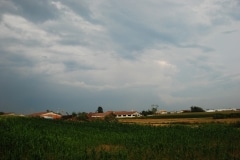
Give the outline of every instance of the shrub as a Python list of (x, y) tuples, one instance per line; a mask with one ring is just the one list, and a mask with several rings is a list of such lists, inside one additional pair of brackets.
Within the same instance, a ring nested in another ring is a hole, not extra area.
[(112, 113), (104, 117), (104, 120), (107, 122), (117, 122), (116, 115)]

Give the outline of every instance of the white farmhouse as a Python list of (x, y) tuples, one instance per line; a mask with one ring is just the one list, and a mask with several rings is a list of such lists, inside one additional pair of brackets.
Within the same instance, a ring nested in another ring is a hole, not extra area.
[(116, 115), (116, 118), (129, 118), (140, 117), (141, 115), (139, 112), (135, 111), (115, 111), (112, 113)]

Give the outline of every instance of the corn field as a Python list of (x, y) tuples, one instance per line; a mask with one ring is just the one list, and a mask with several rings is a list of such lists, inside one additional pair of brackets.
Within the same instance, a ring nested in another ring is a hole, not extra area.
[(240, 123), (232, 124), (206, 124), (195, 126), (173, 125), (161, 127), (147, 126), (131, 124), (96, 122), (72, 122), (57, 120), (49, 120), (34, 118), (4, 117), (0, 117), (0, 160), (26, 160), (30, 159), (39, 160), (56, 160), (60, 159), (77, 160), (103, 160), (107, 159), (120, 160), (162, 160), (174, 159), (215, 160), (227, 160), (240, 159)]

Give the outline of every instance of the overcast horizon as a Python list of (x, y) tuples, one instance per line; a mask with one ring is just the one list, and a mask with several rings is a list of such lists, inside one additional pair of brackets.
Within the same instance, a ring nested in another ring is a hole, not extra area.
[(198, 106), (204, 109), (229, 108), (240, 108), (240, 62), (240, 44), (240, 0), (214, 0), (210, 1), (186, 0), (179, 1), (169, 0), (128, 1), (124, 0), (119, 1), (95, 0), (86, 1), (62, 0), (0, 0), (0, 111), (22, 113), (29, 113), (49, 110), (69, 112), (95, 112), (98, 106), (102, 106), (104, 111), (111, 110), (135, 110), (140, 111), (149, 109), (152, 104), (159, 105), (159, 109), (170, 111), (188, 109), (192, 106)]

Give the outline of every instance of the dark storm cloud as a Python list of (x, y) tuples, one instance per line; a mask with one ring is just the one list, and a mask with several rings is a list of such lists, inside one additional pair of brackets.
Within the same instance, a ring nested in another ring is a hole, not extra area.
[(214, 49), (210, 47), (197, 44), (189, 44), (185, 45), (181, 44), (180, 45), (176, 45), (183, 48), (196, 48), (202, 50), (204, 52), (210, 52), (214, 51)]
[(14, 13), (20, 15), (34, 22), (42, 22), (50, 19), (54, 19), (58, 17), (58, 12), (53, 6), (49, 0), (40, 0), (42, 1), (34, 0), (14, 0), (12, 1), (16, 7), (16, 11), (12, 13)]
[(237, 30), (231, 30), (222, 32), (224, 34), (229, 34), (234, 33), (239, 31)]
[[(143, 25), (135, 23), (130, 20), (125, 21), (127, 20), (122, 21), (120, 19), (116, 19), (116, 21), (121, 21), (121, 25), (120, 23), (115, 31), (116, 27), (112, 28), (111, 33), (112, 39), (116, 42), (117, 42), (125, 49), (129, 51), (142, 50), (142, 49), (150, 47), (159, 43), (170, 43), (174, 44), (176, 42), (175, 41), (174, 37), (170, 34), (163, 33), (160, 32)], [(112, 22), (115, 23), (115, 24), (120, 22)], [(126, 37), (128, 37), (127, 41), (126, 42)]]
[(66, 71), (70, 71), (83, 70), (94, 70), (99, 69), (93, 66), (87, 65), (85, 63), (85, 65), (75, 61), (65, 61), (63, 62), (66, 68)]
[(180, 109), (179, 106), (188, 107), (196, 103), (205, 104), (204, 100), (208, 100), (209, 105), (219, 108), (219, 103), (238, 105), (239, 85), (240, 79), (238, 70), (239, 48), (239, 12), (240, 8), (239, 1), (222, 1), (218, 0), (212, 1), (159, 1), (153, 0), (145, 1), (141, 0), (137, 2), (124, 0), (120, 1), (109, 1), (101, 0), (97, 1), (51, 0), (1, 0), (0, 6), (0, 109), (4, 111), (29, 112), (42, 111), (48, 109), (52, 110), (79, 111), (95, 111), (100, 104), (107, 110), (128, 110), (135, 109), (140, 111), (152, 104), (158, 104), (171, 110)]
[(95, 20), (92, 16), (92, 12), (90, 8), (91, 3), (87, 1), (82, 1), (68, 0), (64, 0), (66, 1), (61, 2), (65, 5), (69, 7), (76, 13), (79, 15), (80, 15), (86, 19), (87, 21), (91, 21), (92, 23), (96, 22), (96, 18)]
[[(1, 111), (11, 112), (12, 111), (16, 111), (19, 113), (29, 113), (43, 111), (47, 110), (47, 109), (56, 111), (59, 109), (66, 111), (71, 112), (73, 108), (77, 111), (84, 110), (84, 107), (92, 105), (88, 103), (90, 100), (90, 93), (86, 90), (83, 89), (79, 90), (74, 88), (64, 88), (64, 86), (58, 85), (53, 83), (49, 83), (49, 81), (45, 80), (40, 76), (28, 77), (29, 78), (23, 77), (19, 77), (19, 74), (8, 70), (7, 74), (4, 70), (0, 69), (1, 76), (0, 83), (0, 101)], [(90, 110), (92, 109), (90, 106)]]
[[(70, 113), (73, 111), (79, 112), (80, 111), (87, 111), (95, 112), (95, 111), (99, 105), (103, 106), (104, 110), (110, 110), (114, 108), (130, 110), (128, 109), (132, 109), (143, 108), (149, 107), (149, 103), (158, 102), (158, 98), (150, 92), (144, 92), (141, 88), (123, 90), (121, 90), (127, 93), (123, 95), (121, 92), (107, 91), (96, 91), (92, 92), (82, 88), (70, 87), (62, 86), (54, 83), (50, 83), (41, 77), (30, 77), (26, 78), (22, 77), (19, 77), (18, 73), (10, 72), (6, 73), (4, 70), (0, 69), (0, 72), (3, 78), (0, 79), (0, 101), (1, 111), (9, 112), (16, 111), (19, 113), (23, 113), (28, 114), (30, 113), (48, 110), (58, 111), (59, 110)], [(153, 95), (149, 100), (145, 101), (145, 94)], [(137, 107), (135, 104), (137, 102), (142, 104)], [(137, 93), (142, 93), (138, 96)], [(132, 95), (137, 95), (133, 97)]]
[[(140, 3), (136, 4), (136, 8), (127, 4), (126, 0), (121, 3), (115, 2), (103, 7), (104, 11), (105, 12), (101, 12), (104, 25), (108, 30), (109, 35), (113, 41), (118, 47), (121, 56), (132, 58), (134, 57), (136, 52), (140, 53), (143, 49), (155, 47), (157, 45), (170, 45), (178, 47), (191, 47), (198, 48), (206, 52), (214, 50), (210, 47), (205, 45), (194, 44), (184, 45), (186, 42), (191, 43), (191, 40), (195, 40), (194, 36), (195, 37), (206, 34), (211, 30), (211, 26), (203, 24), (197, 24), (200, 22), (191, 19), (191, 15), (187, 14), (188, 10), (184, 10), (184, 8), (188, 9), (187, 6), (182, 5), (163, 1), (164, 2), (155, 3), (152, 1), (148, 3)], [(193, 21), (190, 24), (189, 21)]]
[(240, 14), (239, 10), (240, 6), (240, 1), (238, 0), (234, 0), (230, 1), (218, 1), (215, 3), (221, 7), (218, 13), (224, 18), (225, 17), (229, 17), (239, 21), (240, 19)]

